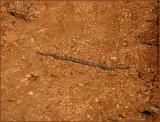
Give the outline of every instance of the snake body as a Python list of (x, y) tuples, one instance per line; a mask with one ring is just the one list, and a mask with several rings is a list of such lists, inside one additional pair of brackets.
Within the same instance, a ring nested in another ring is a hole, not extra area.
[(45, 52), (37, 51), (36, 54), (44, 56), (50, 56), (56, 58), (54, 59), (63, 60), (71, 61), (72, 62), (81, 64), (90, 66), (95, 67), (96, 67), (107, 70), (123, 69), (127, 69), (128, 67), (123, 68), (121, 67), (109, 67), (104, 64), (96, 63), (91, 61), (85, 60), (75, 57), (66, 55), (66, 54), (61, 55), (57, 53), (53, 52)]

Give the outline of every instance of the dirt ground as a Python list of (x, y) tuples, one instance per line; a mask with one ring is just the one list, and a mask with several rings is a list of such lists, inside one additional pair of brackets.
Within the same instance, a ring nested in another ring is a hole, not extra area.
[[(159, 47), (158, 38), (158, 27), (159, 23), (158, 16), (159, 8), (157, 0), (108, 0), (104, 1), (73, 1), (23, 2), (1, 2), (1, 63), (1, 120), (4, 121), (96, 121), (119, 122), (124, 121), (128, 122), (151, 121), (160, 121), (159, 115), (160, 101), (160, 88), (158, 72), (159, 67), (158, 62)], [(118, 66), (120, 65), (129, 66), (129, 69), (117, 70), (106, 70), (68, 61), (57, 60), (52, 57), (48, 57), (37, 55), (35, 51), (53, 51), (61, 54), (65, 54), (100, 63), (110, 66)]]

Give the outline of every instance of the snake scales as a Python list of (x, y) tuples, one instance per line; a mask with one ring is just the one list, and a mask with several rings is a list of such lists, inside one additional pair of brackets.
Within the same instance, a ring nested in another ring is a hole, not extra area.
[(111, 67), (104, 65), (106, 64), (101, 64), (90, 61), (85, 60), (78, 58), (66, 55), (65, 54), (61, 55), (57, 53), (53, 52), (45, 52), (37, 51), (36, 54), (44, 56), (50, 56), (55, 58), (56, 59), (61, 60), (65, 60), (70, 61), (81, 64), (90, 66), (95, 67), (97, 67), (105, 70), (109, 70), (122, 69), (126, 69), (129, 67)]

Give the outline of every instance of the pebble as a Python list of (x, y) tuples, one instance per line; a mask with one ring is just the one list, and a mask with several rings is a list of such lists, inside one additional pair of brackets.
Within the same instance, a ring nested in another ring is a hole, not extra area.
[(31, 95), (35, 94), (31, 91), (27, 93), (29, 94), (27, 95)]
[(83, 87), (85, 85), (81, 83), (77, 85), (80, 87)]
[(125, 118), (126, 116), (126, 114), (125, 113), (121, 113), (119, 116), (122, 118)]
[(28, 59), (24, 56), (22, 56), (21, 59), (23, 60)]
[(146, 92), (147, 91), (147, 87), (142, 87), (139, 89), (143, 92)]
[(27, 74), (26, 73), (25, 78), (35, 77), (38, 77), (39, 76), (37, 72), (34, 73), (32, 72)]
[(91, 117), (88, 113), (87, 116), (87, 118), (90, 118)]
[(22, 100), (17, 100), (16, 104), (17, 103), (18, 104), (22, 103)]
[(129, 107), (127, 106), (123, 107), (126, 109)]
[(31, 73), (27, 74), (26, 73), (25, 78), (30, 78), (31, 77)]
[(111, 57), (111, 60), (116, 60), (116, 57)]
[(34, 14), (40, 14), (40, 11), (34, 11)]
[(31, 42), (34, 43), (35, 39), (33, 38), (31, 38)]
[(95, 102), (99, 102), (99, 101), (96, 97)]
[(45, 28), (41, 29), (38, 31), (38, 33), (43, 32), (47, 29)]
[(131, 49), (126, 49), (127, 52), (131, 51), (129, 50)]
[(118, 110), (120, 106), (117, 104), (116, 107)]
[(127, 46), (127, 43), (123, 43), (124, 46)]
[(27, 81), (28, 79), (29, 78), (24, 78), (20, 81), (23, 83)]

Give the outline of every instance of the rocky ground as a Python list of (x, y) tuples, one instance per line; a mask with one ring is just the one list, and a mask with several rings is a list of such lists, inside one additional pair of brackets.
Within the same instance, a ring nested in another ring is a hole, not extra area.
[[(149, 121), (160, 121), (159, 115), (160, 101), (160, 88), (158, 72), (159, 67), (158, 62), (159, 57), (158, 28), (159, 23), (158, 16), (159, 8), (157, 0), (116, 0), (118, 1), (109, 0), (107, 1), (71, 1), (67, 2), (63, 1), (35, 2), (1, 2), (1, 82), (1, 120), (10, 121), (56, 121), (99, 121), (118, 122), (125, 121), (130, 122)], [(67, 61), (58, 60), (51, 57), (40, 56), (35, 53), (37, 51), (54, 51), (58, 53), (65, 54), (100, 63), (110, 66), (118, 66), (120, 65), (129, 66), (129, 69), (108, 71), (98, 68), (88, 66)]]

